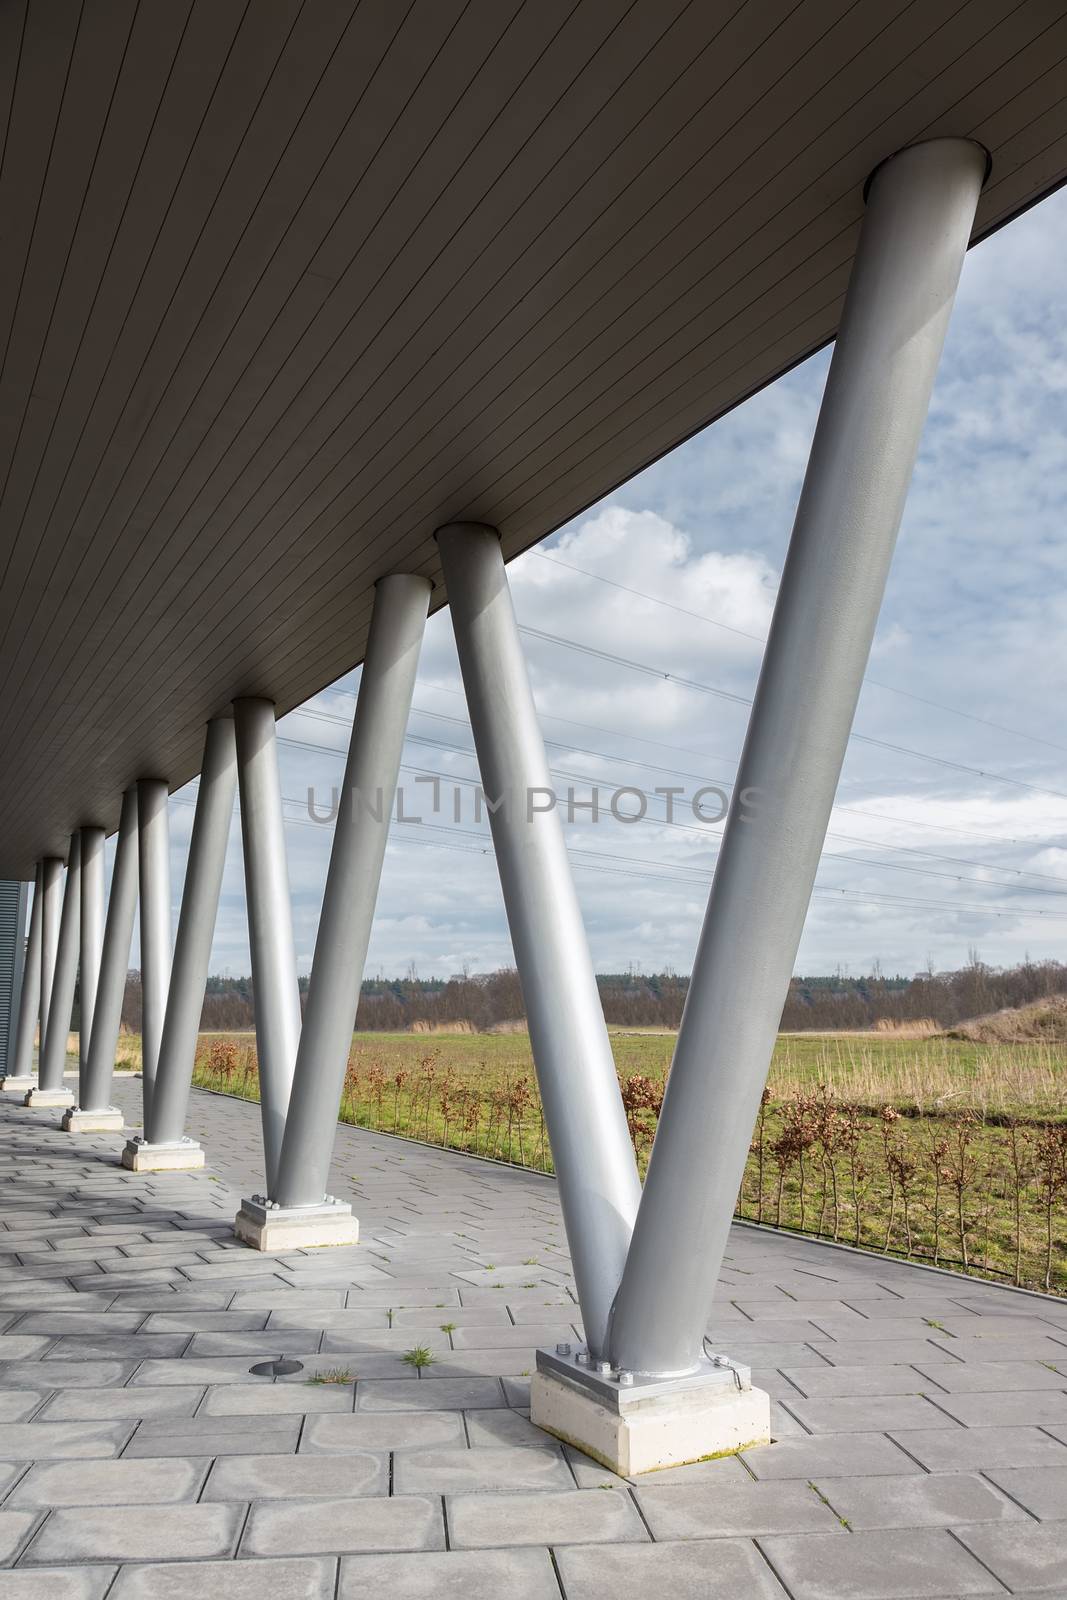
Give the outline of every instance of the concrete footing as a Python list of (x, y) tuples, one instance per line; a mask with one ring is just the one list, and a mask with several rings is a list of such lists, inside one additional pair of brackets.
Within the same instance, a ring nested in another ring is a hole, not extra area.
[(184, 1137), (180, 1140), (152, 1144), (140, 1138), (133, 1138), (128, 1141), (121, 1155), (121, 1165), (134, 1172), (192, 1170), (202, 1168), (205, 1163), (204, 1151), (196, 1141)]
[(538, 1369), (531, 1380), (531, 1420), (542, 1429), (575, 1446), (620, 1476), (627, 1477), (730, 1454), (770, 1440), (770, 1406), (768, 1393), (752, 1387), (746, 1368), (728, 1367), (681, 1380), (635, 1382), (630, 1374), (587, 1381), (567, 1375), (562, 1363), (538, 1351)]
[(359, 1225), (348, 1204), (328, 1195), (320, 1206), (281, 1207), (259, 1195), (243, 1201), (234, 1224), (234, 1233), (238, 1239), (259, 1251), (274, 1252), (303, 1248), (353, 1245), (359, 1241)]
[(25, 1098), (26, 1094), (35, 1088), (37, 1080), (32, 1075), (9, 1075), (0, 1079), (0, 1092), (8, 1092), (21, 1094)]
[(96, 1110), (88, 1110), (73, 1106), (64, 1113), (60, 1123), (61, 1130), (73, 1133), (104, 1132), (123, 1132), (125, 1125), (123, 1113), (115, 1107), (109, 1107)]
[(36, 1085), (25, 1095), (23, 1102), (25, 1106), (33, 1108), (43, 1108), (64, 1109), (75, 1105), (75, 1095), (66, 1087), (55, 1090), (45, 1090)]

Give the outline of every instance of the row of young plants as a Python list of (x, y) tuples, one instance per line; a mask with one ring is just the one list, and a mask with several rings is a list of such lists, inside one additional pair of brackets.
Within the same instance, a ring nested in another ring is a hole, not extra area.
[[(1067, 1123), (985, 1117), (975, 1111), (907, 1116), (899, 1108), (858, 1106), (823, 1085), (777, 1097), (764, 1090), (736, 1208), (742, 1218), (1055, 1293), (1067, 1295)], [(353, 1051), (346, 1074), (339, 1116), (343, 1122), (548, 1172), (554, 1170), (536, 1081), (528, 1070), (499, 1070), (489, 1079), (461, 1075), (432, 1049), (403, 1067)], [(194, 1080), (200, 1085), (258, 1100), (258, 1066), (254, 1047), (220, 1037), (200, 1045)], [(663, 1098), (663, 1081), (632, 1072), (619, 1080), (629, 1128), (641, 1171), (647, 1163)]]

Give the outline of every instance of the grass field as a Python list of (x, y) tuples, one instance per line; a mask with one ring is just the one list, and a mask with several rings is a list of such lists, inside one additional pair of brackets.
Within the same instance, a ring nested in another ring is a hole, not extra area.
[[(1067, 1121), (1064, 1114), (1067, 1049), (1049, 1044), (985, 1045), (940, 1037), (921, 1039), (868, 1035), (783, 1035), (778, 1041), (764, 1103), (753, 1137), (737, 1212), (744, 1217), (1067, 1295)], [(340, 1110), (346, 1122), (548, 1171), (553, 1168), (526, 1034), (404, 1034), (355, 1035)], [(642, 1171), (647, 1162), (673, 1044), (670, 1033), (616, 1030), (611, 1040), (632, 1137)], [(200, 1085), (257, 1100), (259, 1087), (253, 1035), (203, 1035), (193, 1080)]]

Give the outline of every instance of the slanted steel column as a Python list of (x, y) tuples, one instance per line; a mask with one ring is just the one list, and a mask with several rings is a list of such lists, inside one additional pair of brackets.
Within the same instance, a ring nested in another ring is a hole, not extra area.
[(338, 1114), (389, 829), (431, 588), (427, 578), (394, 574), (378, 581), (328, 872), (290, 1106), (275, 1185), (268, 1192), (283, 1207), (320, 1205), (324, 1200)]
[(142, 779), (137, 783), (139, 892), (140, 896), (140, 954), (142, 1001), (142, 1092), (146, 1124), (153, 1095), (171, 970), (171, 928), (168, 787), (164, 780)]
[(13, 1076), (13, 1063), (17, 1047), (18, 1022), (24, 978), (26, 939), (26, 915), (29, 892), (29, 884), (22, 879), (0, 880), (0, 1086), (9, 1087), (7, 1080)]
[(123, 798), (106, 919), (101, 960), (86, 1063), (79, 1082), (79, 1110), (86, 1112), (110, 1112), (111, 1087), (138, 895), (137, 789), (131, 786)]
[(104, 853), (105, 831), (98, 827), (84, 827), (80, 830), (81, 890), (80, 1020), (79, 1025), (79, 1095), (82, 1076), (87, 1066), (100, 970), (104, 932)]
[(588, 1343), (595, 1356), (603, 1350), (609, 1310), (621, 1275), (639, 1198), (639, 1181), (613, 1059), (558, 814), (549, 804), (552, 792), (543, 743), (518, 634), (498, 536), (494, 529), (476, 524), (452, 524), (437, 534), (475, 743), (514, 950), (526, 1006), (531, 1042)]
[(27, 1090), (32, 1087), (32, 1068), (34, 1041), (41, 1000), (41, 964), (43, 880), (43, 862), (37, 863), (17, 1021), (12, 1053), (2, 1087)]
[(51, 1002), (57, 956), (63, 892), (63, 861), (55, 856), (42, 860), (42, 924), (39, 1053), (43, 1050)]
[(752, 1131), (816, 871), (987, 160), (979, 145), (947, 138), (907, 148), (875, 170), (869, 189), (868, 206), (769, 637), (634, 1235), (613, 1317), (609, 1354), (617, 1367), (660, 1374), (691, 1372), (698, 1362)]
[(80, 912), (81, 888), (80, 833), (75, 832), (71, 837), (48, 1019), (41, 1049), (37, 1088), (27, 1095), (26, 1104), (57, 1104), (72, 1101), (74, 1097), (64, 1090), (64, 1072), (79, 960)]
[(251, 959), (265, 1165), (268, 1193), (273, 1191), (285, 1127), (300, 1035), (301, 1021), (273, 702), (245, 697), (234, 702), (241, 823)]
[(183, 1146), (194, 1153), (200, 1148), (183, 1137), (195, 1054), (236, 789), (236, 759), (233, 722), (227, 717), (209, 722), (193, 822), (154, 1092), (145, 1123), (145, 1139), (128, 1144), (122, 1163), (136, 1170), (203, 1163), (202, 1154), (194, 1163), (183, 1157), (180, 1148), (172, 1160), (168, 1152), (153, 1153), (152, 1147)]

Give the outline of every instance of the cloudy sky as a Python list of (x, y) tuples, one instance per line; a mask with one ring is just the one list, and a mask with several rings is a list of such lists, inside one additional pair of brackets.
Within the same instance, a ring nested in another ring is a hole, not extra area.
[[(1067, 539), (1067, 191), (1037, 208), (969, 254), (856, 725), (848, 753), (797, 971), (902, 972), (962, 965), (972, 947), (994, 965), (1067, 953)], [(515, 602), (526, 636), (530, 670), (558, 788), (685, 785), (731, 783), (745, 730), (746, 706), (672, 681), (669, 675), (744, 697), (752, 694), (829, 358), (819, 354), (510, 566)], [(470, 798), (477, 776), (447, 611), (428, 624), (403, 775), (408, 810), (427, 822), (393, 827), (367, 975), (489, 970), (512, 961), (495, 866)], [(658, 801), (639, 824), (577, 822), (566, 830), (597, 969), (689, 970), (719, 835), (690, 816), (668, 827)], [(341, 773), (358, 672), (285, 719), (278, 729), (299, 966), (309, 969), (331, 833), (307, 818), (309, 785), (325, 805)], [(212, 970), (237, 974), (249, 970), (239, 835), (234, 823)], [(192, 810), (187, 790), (171, 799), (175, 918)], [(442, 773), (450, 812), (434, 818), (417, 774)], [(451, 814), (451, 784), (465, 796), (458, 829)]]

